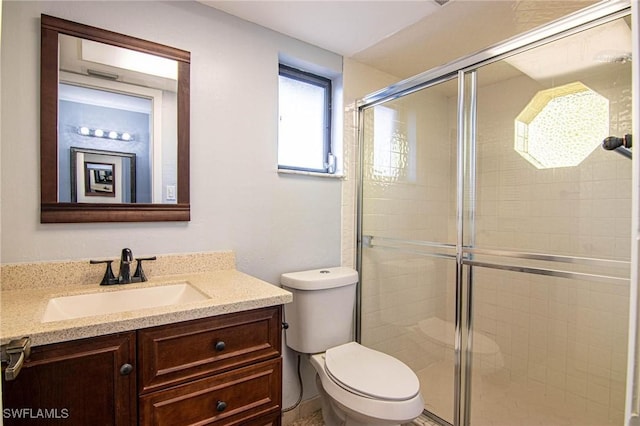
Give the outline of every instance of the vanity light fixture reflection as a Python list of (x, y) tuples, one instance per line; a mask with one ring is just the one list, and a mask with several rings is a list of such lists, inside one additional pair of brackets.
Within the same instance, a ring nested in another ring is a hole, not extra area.
[(82, 126), (77, 129), (77, 133), (83, 136), (89, 136), (108, 139), (126, 141), (134, 141), (134, 138), (132, 134), (128, 132), (119, 132), (114, 130), (92, 129), (86, 126)]

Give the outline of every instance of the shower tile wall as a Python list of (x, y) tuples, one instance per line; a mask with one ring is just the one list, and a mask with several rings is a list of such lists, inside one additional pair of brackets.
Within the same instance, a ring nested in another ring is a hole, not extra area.
[(343, 61), (343, 98), (344, 106), (343, 133), (343, 169), (344, 178), (342, 188), (342, 233), (341, 244), (342, 248), (341, 265), (356, 268), (356, 236), (357, 210), (356, 206), (357, 194), (357, 171), (359, 167), (359, 152), (357, 103), (363, 97), (398, 81), (398, 77), (387, 74), (356, 61), (345, 57)]

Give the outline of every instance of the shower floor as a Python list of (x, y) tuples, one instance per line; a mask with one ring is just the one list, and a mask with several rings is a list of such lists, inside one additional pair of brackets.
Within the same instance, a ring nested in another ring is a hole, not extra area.
[[(472, 385), (471, 426), (560, 426), (612, 426), (621, 424), (620, 421), (609, 420), (599, 416), (588, 414), (585, 410), (577, 411), (558, 398), (546, 398), (539, 389), (534, 389), (531, 384), (515, 382), (499, 382), (495, 380), (474, 377)], [(428, 367), (417, 372), (420, 381), (426, 409), (452, 423), (453, 403), (453, 380), (454, 374), (453, 363), (443, 361), (432, 364)]]

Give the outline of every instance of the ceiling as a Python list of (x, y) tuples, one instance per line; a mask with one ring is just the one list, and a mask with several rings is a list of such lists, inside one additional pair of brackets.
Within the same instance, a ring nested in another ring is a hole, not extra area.
[(202, 3), (243, 19), (353, 59), (400, 78), (406, 78), (475, 52), (597, 2), (593, 0), (450, 0), (441, 6), (434, 0), (347, 0), (337, 1), (291, 0), (287, 1), (199, 0)]
[(413, 0), (379, 1), (228, 1), (203, 0), (202, 3), (249, 21), (342, 55), (350, 57), (437, 11), (441, 7), (434, 0), (418, 1)]

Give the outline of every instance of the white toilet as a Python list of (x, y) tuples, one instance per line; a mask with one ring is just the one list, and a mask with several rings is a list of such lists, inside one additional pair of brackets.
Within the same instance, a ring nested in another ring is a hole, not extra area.
[(409, 422), (418, 417), (424, 409), (418, 378), (408, 366), (393, 357), (365, 347), (353, 341), (354, 308), (358, 273), (351, 268), (338, 267), (282, 274), (281, 281), (282, 286), (293, 293), (293, 302), (285, 306), (285, 319), (289, 326), (286, 332), (286, 344), (295, 351), (310, 355), (310, 361), (317, 372), (316, 382), (322, 399), (322, 412), (326, 426), (398, 425)]

